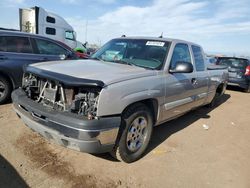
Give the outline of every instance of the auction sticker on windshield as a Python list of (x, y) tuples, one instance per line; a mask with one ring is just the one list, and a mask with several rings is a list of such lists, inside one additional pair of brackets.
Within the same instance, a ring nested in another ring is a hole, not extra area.
[(159, 46), (163, 47), (165, 44), (165, 42), (155, 41), (147, 41), (146, 45), (153, 46)]

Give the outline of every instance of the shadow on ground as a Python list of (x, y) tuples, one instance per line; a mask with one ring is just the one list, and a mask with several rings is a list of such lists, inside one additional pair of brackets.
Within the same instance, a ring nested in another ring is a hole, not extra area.
[[(152, 137), (147, 150), (146, 151), (144, 156), (151, 152), (151, 151), (163, 142), (169, 137), (173, 134), (187, 127), (196, 121), (202, 118), (209, 119), (210, 117), (208, 114), (214, 109), (226, 102), (230, 97), (230, 95), (228, 94), (224, 94), (224, 95), (220, 97), (217, 101), (215, 105), (215, 107), (211, 108), (205, 107), (201, 107), (195, 110), (191, 111), (184, 115), (178, 118), (158, 126), (154, 128)], [(118, 162), (108, 154), (99, 154), (94, 156), (99, 157), (111, 161)]]
[(241, 88), (236, 86), (232, 86), (228, 85), (227, 88), (227, 90), (235, 91), (239, 92), (243, 92), (244, 94), (244, 89)]
[(29, 187), (23, 179), (18, 173), (15, 169), (4, 157), (0, 155), (0, 187), (7, 188), (25, 188)]
[(210, 117), (208, 114), (214, 109), (226, 102), (230, 97), (230, 95), (228, 94), (224, 94), (224, 95), (220, 97), (213, 108), (205, 107), (201, 107), (195, 110), (191, 111), (184, 115), (178, 118), (163, 124), (154, 128), (153, 133), (151, 140), (151, 141), (145, 155), (152, 151), (155, 148), (163, 142), (169, 137), (173, 134), (187, 127), (196, 121), (200, 119), (209, 119)]

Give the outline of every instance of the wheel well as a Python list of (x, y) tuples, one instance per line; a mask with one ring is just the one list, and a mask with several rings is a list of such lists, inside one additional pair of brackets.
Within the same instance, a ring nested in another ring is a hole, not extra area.
[(14, 88), (14, 84), (12, 79), (11, 79), (9, 75), (2, 72), (0, 72), (0, 76), (2, 76), (8, 80), (11, 85), (12, 89)]
[(157, 119), (158, 111), (158, 101), (155, 99), (146, 99), (144, 100), (135, 102), (127, 106), (123, 111), (123, 112), (131, 106), (136, 104), (138, 103), (142, 103), (148, 107), (151, 111), (153, 116), (153, 123), (155, 123)]

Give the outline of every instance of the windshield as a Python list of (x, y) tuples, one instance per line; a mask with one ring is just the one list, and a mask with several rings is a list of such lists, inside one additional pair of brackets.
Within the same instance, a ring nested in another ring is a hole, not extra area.
[(164, 63), (165, 58), (167, 54), (170, 43), (165, 41), (141, 40), (143, 39), (114, 39), (105, 44), (104, 46), (91, 56), (91, 58), (96, 59), (103, 61), (107, 61), (117, 63), (121, 63), (138, 66), (151, 69), (160, 69)]
[(75, 41), (76, 40), (75, 33), (74, 31), (65, 31), (65, 38), (71, 40)]

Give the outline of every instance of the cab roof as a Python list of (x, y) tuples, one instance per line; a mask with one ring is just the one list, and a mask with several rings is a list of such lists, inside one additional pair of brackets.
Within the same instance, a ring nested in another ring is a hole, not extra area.
[(121, 36), (123, 37), (114, 38), (117, 39), (127, 39), (131, 40), (129, 39), (134, 40), (132, 39), (137, 40), (148, 40), (168, 42), (183, 43), (187, 43), (192, 45), (201, 46), (197, 44), (189, 41), (187, 41), (180, 39), (169, 38), (161, 37), (152, 37), (136, 36), (129, 37), (125, 36)]

